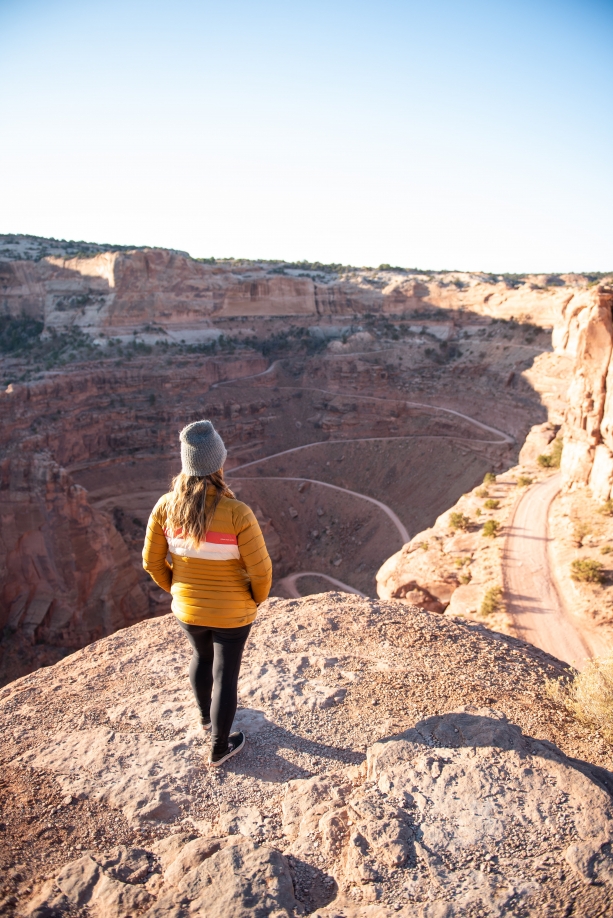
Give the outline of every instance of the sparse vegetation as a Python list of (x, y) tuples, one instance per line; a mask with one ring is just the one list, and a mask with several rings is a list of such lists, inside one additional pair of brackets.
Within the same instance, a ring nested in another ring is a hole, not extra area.
[(500, 500), (490, 498), (486, 500), (484, 505), (486, 509), (498, 509), (500, 505)]
[(460, 530), (464, 531), (468, 530), (471, 524), (470, 518), (464, 514), (458, 511), (450, 513), (449, 525), (452, 530)]
[(472, 576), (469, 571), (466, 573), (461, 575), (459, 579), (462, 584), (467, 585), (472, 580)]
[(546, 685), (547, 693), (555, 700), (562, 703), (578, 720), (598, 730), (602, 737), (609, 742), (613, 742), (613, 653), (604, 658), (598, 658), (588, 662), (583, 672), (575, 674), (573, 679), (547, 680)]
[(502, 604), (502, 590), (500, 586), (495, 586), (488, 589), (485, 594), (480, 609), (480, 613), (485, 616), (488, 616), (497, 612), (500, 611)]
[(613, 499), (609, 498), (603, 503), (599, 509), (599, 513), (603, 515), (609, 516), (613, 516)]
[(613, 552), (613, 546), (608, 545), (604, 545), (600, 550), (601, 555), (605, 555), (609, 554)]
[(561, 459), (563, 447), (563, 439), (558, 437), (554, 440), (551, 452), (547, 454), (542, 454), (537, 457), (537, 463), (542, 468), (559, 468), (561, 463)]
[(489, 496), (489, 492), (487, 488), (483, 487), (478, 489), (475, 492), (476, 496), (480, 498), (486, 498)]
[(534, 479), (528, 476), (520, 475), (517, 480), (517, 487), (527, 487), (533, 483)]
[(573, 533), (573, 539), (576, 545), (580, 547), (583, 545), (584, 541), (591, 532), (591, 525), (585, 521), (577, 521), (574, 526)]
[(571, 564), (571, 577), (574, 581), (601, 584), (605, 581), (605, 577), (603, 570), (603, 564), (595, 559), (575, 559)]
[(422, 541), (419, 546), (422, 550), (427, 551), (429, 547), (429, 543), (426, 541)]
[(492, 538), (496, 536), (500, 529), (500, 522), (494, 519), (490, 519), (485, 522), (483, 527), (482, 534), (483, 536)]
[(491, 484), (496, 482), (496, 475), (492, 472), (487, 472), (484, 477), (483, 481), (484, 485)]

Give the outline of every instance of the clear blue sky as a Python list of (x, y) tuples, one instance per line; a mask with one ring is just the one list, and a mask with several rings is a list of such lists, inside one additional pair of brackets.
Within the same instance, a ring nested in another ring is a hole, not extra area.
[(613, 269), (613, 0), (404, 0), (301, 2), (269, 0), (175, 0), (171, 3), (154, 0), (0, 0), (0, 230), (103, 242), (175, 247), (195, 255), (303, 259), (369, 265), (377, 264), (517, 272)]

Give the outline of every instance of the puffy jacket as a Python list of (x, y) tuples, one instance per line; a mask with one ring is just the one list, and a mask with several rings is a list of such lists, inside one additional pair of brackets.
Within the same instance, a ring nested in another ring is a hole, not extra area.
[[(167, 527), (166, 509), (170, 494), (166, 494), (157, 502), (149, 518), (143, 551), (143, 566), (157, 584), (172, 595), (172, 611), (182, 621), (189, 624), (223, 628), (239, 627), (252, 622), (256, 616), (256, 606), (268, 597), (272, 581), (272, 566), (260, 527), (251, 509), (240, 501), (223, 496), (217, 507), (205, 541), (197, 545), (183, 538), (181, 532), (170, 532)], [(206, 501), (213, 500), (214, 492), (211, 488)], [(172, 565), (166, 560), (169, 551), (172, 559)]]

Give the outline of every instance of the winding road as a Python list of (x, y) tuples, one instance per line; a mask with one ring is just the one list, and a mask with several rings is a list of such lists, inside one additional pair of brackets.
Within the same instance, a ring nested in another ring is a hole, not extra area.
[(341, 590), (339, 591), (357, 595), (363, 598), (367, 598), (366, 594), (343, 582), (324, 573), (311, 571), (303, 571), (286, 576), (279, 581), (279, 585), (285, 588), (292, 598), (302, 598), (302, 594), (298, 591), (297, 582), (301, 577), (311, 576), (319, 578), (327, 581)]
[(557, 474), (528, 488), (516, 504), (505, 541), (503, 559), (503, 574), (506, 605), (518, 636), (579, 669), (583, 667), (586, 660), (602, 649), (596, 645), (597, 639), (579, 630), (565, 607), (555, 580), (549, 552), (550, 541), (548, 521), (550, 505), (560, 490), (561, 476)]
[[(306, 482), (324, 487), (357, 497), (373, 504), (380, 508), (391, 519), (397, 530), (401, 540), (401, 545), (403, 545), (411, 539), (406, 528), (392, 509), (382, 502), (369, 496), (342, 487), (318, 480), (303, 477), (275, 476), (259, 476), (257, 477), (238, 478), (235, 480), (254, 481), (283, 481)], [(233, 470), (227, 473), (228, 478), (232, 473)]]
[[(549, 532), (548, 519), (550, 506), (560, 489), (559, 473), (528, 488), (515, 506), (505, 541), (502, 567), (506, 605), (516, 633), (521, 638), (581, 670), (587, 659), (605, 651), (596, 635), (586, 634), (572, 619), (572, 615), (565, 606), (555, 580), (549, 553)], [(368, 501), (378, 506), (394, 523), (402, 543), (409, 541), (409, 533), (393, 510), (382, 502), (354, 491), (314, 479), (278, 476), (265, 478), (258, 476), (256, 480), (278, 480), (307, 482), (336, 490)], [(500, 438), (496, 440), (476, 440), (480, 443), (515, 443), (514, 438), (507, 433), (455, 410), (426, 403), (413, 402), (401, 398), (392, 400), (410, 407), (424, 408), (456, 416)], [(327, 443), (365, 442), (371, 440), (413, 439), (417, 437), (374, 437), (342, 440), (319, 441), (292, 448), (242, 464), (227, 472), (229, 476), (272, 459)], [(288, 575), (281, 582), (291, 596), (300, 597), (297, 582), (301, 576), (316, 576), (327, 580), (339, 589), (360, 595), (360, 591), (323, 573), (303, 571)], [(389, 402), (389, 399), (310, 387), (283, 386), (278, 389), (315, 391), (334, 396)], [(215, 386), (226, 385), (271, 374), (276, 365), (276, 360), (266, 371), (238, 380), (223, 382)], [(447, 436), (442, 439), (466, 440), (470, 438)]]

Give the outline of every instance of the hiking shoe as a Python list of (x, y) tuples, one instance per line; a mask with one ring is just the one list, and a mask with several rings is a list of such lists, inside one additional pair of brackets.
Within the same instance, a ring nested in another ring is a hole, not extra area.
[(226, 753), (210, 753), (208, 763), (212, 767), (217, 767), (221, 765), (242, 749), (245, 743), (245, 735), (240, 731), (230, 735)]
[(200, 719), (200, 724), (203, 730), (207, 731), (211, 730), (212, 725), (210, 717), (206, 720), (202, 715)]

